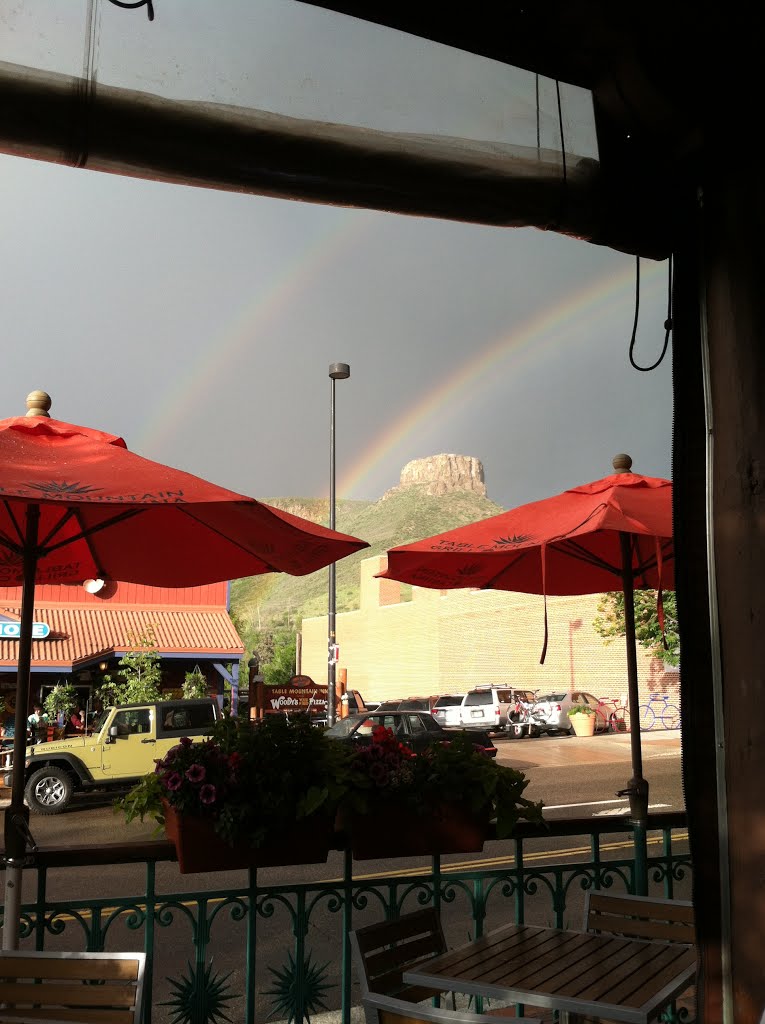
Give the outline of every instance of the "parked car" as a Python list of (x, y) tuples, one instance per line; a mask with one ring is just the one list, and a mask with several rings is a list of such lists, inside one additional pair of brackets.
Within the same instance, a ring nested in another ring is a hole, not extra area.
[(153, 771), (155, 760), (162, 757), (185, 736), (202, 743), (220, 716), (217, 702), (213, 698), (162, 700), (106, 708), (95, 718), (86, 733), (26, 747), (24, 763), (5, 772), (4, 784), (11, 789), (16, 768), (24, 773), (26, 802), (33, 814), (50, 815), (61, 813), (70, 805), (74, 793), (91, 794), (98, 792), (124, 790), (136, 782), (143, 775)]
[(465, 693), (459, 693), (439, 696), (432, 709), (432, 715), (439, 724), (444, 727), (451, 727), (460, 726), (461, 722), (461, 707), (465, 698)]
[(534, 696), (531, 690), (517, 690), (513, 687), (489, 686), (474, 687), (466, 695), (460, 709), (460, 723), (463, 728), (471, 729), (475, 728), (493, 731), (504, 731), (511, 720), (509, 716), (518, 712), (516, 706), (521, 699)]
[(414, 697), (388, 700), (381, 703), (376, 710), (381, 711), (414, 710), (419, 710), (431, 712), (438, 699), (437, 695), (426, 697)]
[[(373, 730), (381, 725), (392, 730), (397, 739), (418, 753), (435, 742), (449, 742), (458, 730), (447, 730), (440, 725), (428, 711), (380, 711), (350, 716), (337, 722), (326, 731), (325, 735), (332, 739), (352, 743), (371, 745)], [(470, 736), (472, 741), (483, 748), (489, 756), (496, 757), (497, 749), (486, 732), (474, 732), (470, 730)]]
[(562, 689), (539, 696), (531, 709), (531, 716), (542, 732), (562, 732), (573, 733), (573, 726), (568, 715), (569, 709), (578, 703), (588, 705), (596, 711), (596, 731), (607, 731), (610, 714), (613, 712), (613, 708), (588, 692), (572, 690), (563, 691)]

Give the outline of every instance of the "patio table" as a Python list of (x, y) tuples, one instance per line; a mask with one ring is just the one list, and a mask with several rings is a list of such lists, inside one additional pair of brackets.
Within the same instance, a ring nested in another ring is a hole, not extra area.
[(588, 1015), (629, 1024), (645, 1024), (657, 1017), (664, 1007), (693, 983), (696, 972), (696, 951), (691, 945), (620, 938), (588, 932), (577, 932), (527, 925), (508, 925), (429, 961), (403, 975), (404, 982), (561, 1011), (563, 1021), (571, 1015)]

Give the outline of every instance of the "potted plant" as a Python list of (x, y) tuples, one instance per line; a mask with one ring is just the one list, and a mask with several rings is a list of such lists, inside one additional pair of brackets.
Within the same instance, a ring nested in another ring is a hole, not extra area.
[(341, 824), (349, 834), (354, 857), (360, 859), (396, 856), (475, 852), (482, 850), (489, 822), (495, 818), (497, 839), (510, 837), (518, 820), (541, 821), (541, 804), (527, 800), (522, 794), (528, 783), (523, 773), (498, 763), (472, 742), (466, 733), (458, 733), (447, 743), (435, 743), (419, 755), (397, 741), (390, 729), (380, 726), (373, 732), (371, 745), (355, 752), (350, 766), (346, 796), (341, 809)]
[(594, 736), (596, 720), (596, 714), (594, 709), (588, 705), (584, 704), (576, 704), (569, 709), (567, 713), (573, 726), (576, 736)]
[[(52, 723), (62, 723), (66, 721), (71, 713), (78, 705), (78, 698), (74, 686), (68, 683), (56, 683), (45, 699), (43, 705), (47, 720)], [(47, 723), (39, 731), (46, 734), (40, 738), (47, 737)], [(59, 733), (62, 727), (59, 725)]]
[(118, 804), (127, 819), (153, 817), (164, 827), (168, 837), (175, 843), (181, 872), (320, 862), (325, 861), (334, 838), (334, 818), (346, 788), (344, 781), (351, 752), (331, 742), (302, 715), (289, 720), (281, 716), (267, 716), (258, 723), (227, 717), (215, 724), (210, 738), (198, 743), (185, 736)]

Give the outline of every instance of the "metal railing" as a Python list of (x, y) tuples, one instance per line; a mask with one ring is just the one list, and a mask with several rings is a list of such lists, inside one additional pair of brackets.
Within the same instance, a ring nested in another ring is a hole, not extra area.
[[(22, 905), (22, 946), (39, 949), (144, 950), (147, 954), (145, 1024), (169, 1020), (182, 1000), (196, 1008), (188, 1020), (213, 1019), (214, 1007), (247, 1024), (274, 1015), (301, 1022), (324, 1008), (340, 1010), (343, 1024), (350, 1024), (354, 993), (347, 934), (352, 928), (428, 904), (438, 906), (450, 946), (510, 921), (579, 928), (587, 889), (633, 891), (635, 874), (631, 828), (626, 818), (605, 820), (571, 819), (550, 822), (548, 828), (522, 825), (514, 839), (490, 845), (482, 860), (444, 862), (435, 857), (421, 868), (396, 870), (394, 861), (385, 875), (364, 874), (364, 862), (353, 861), (348, 851), (333, 854), (327, 869), (316, 868), (313, 873), (329, 875), (320, 881), (262, 885), (255, 870), (242, 874), (247, 882), (227, 889), (183, 890), (182, 883), (216, 876), (181, 876), (173, 869), (174, 847), (164, 842), (38, 850), (26, 872), (35, 880), (35, 899)], [(689, 898), (691, 871), (683, 813), (650, 815), (648, 868), (651, 893), (669, 898)], [(119, 893), (98, 899), (71, 892), (71, 870), (122, 864)], [(158, 872), (176, 891), (159, 891)]]

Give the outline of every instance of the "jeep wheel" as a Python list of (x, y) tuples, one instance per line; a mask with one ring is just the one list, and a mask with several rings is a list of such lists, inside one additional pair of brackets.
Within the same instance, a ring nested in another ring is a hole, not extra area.
[(70, 803), (73, 790), (71, 778), (65, 770), (54, 767), (43, 767), (32, 774), (25, 787), (25, 798), (31, 812), (43, 815), (52, 815), (64, 811)]

